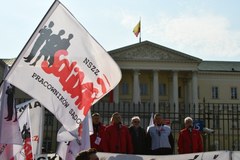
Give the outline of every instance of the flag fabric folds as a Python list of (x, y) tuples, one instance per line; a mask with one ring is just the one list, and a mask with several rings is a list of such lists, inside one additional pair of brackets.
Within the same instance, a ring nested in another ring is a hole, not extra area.
[[(14, 94), (15, 87), (5, 81), (3, 81), (3, 82), (0, 89), (0, 100), (1, 104), (0, 109), (1, 113), (0, 114), (0, 144), (22, 144), (22, 141), (21, 136), (19, 130), (19, 126), (17, 120), (17, 112), (15, 107)], [(5, 74), (7, 73), (9, 69), (7, 65), (5, 68)]]
[[(76, 138), (70, 141), (60, 142), (58, 146), (57, 153), (62, 159), (73, 160), (75, 160), (75, 158), (80, 151), (89, 149), (91, 147), (90, 142), (90, 136), (92, 132), (92, 120), (90, 112), (89, 112), (80, 127), (79, 134), (78, 138)], [(64, 133), (66, 141), (67, 140), (74, 137), (69, 133), (68, 136), (66, 132), (65, 135)], [(64, 135), (59, 135), (63, 133), (63, 128), (61, 132), (58, 132), (58, 139), (59, 139), (63, 140), (63, 136)], [(59, 136), (61, 137), (60, 139)]]
[(141, 31), (141, 21), (139, 21), (137, 25), (134, 27), (133, 32), (134, 33), (137, 38), (138, 36)]
[(23, 141), (23, 145), (22, 154), (20, 154), (26, 158), (24, 159), (33, 159), (37, 154), (41, 154), (41, 144), (42, 140), (43, 124), (43, 116), (44, 112), (43, 111), (44, 107), (37, 100), (33, 99), (32, 100), (22, 103), (16, 106), (18, 112), (17, 113), (19, 118), (18, 119), (19, 124), (22, 137)]
[(55, 116), (63, 125), (66, 130), (73, 131), (77, 129), (87, 114), (91, 106), (114, 88), (119, 82), (121, 78), (121, 72), (119, 67), (111, 57), (95, 40), (86, 30), (62, 4), (56, 0), (51, 7), (21, 52), (5, 79), (10, 83), (31, 96), (38, 101), (51, 112), (55, 115)]

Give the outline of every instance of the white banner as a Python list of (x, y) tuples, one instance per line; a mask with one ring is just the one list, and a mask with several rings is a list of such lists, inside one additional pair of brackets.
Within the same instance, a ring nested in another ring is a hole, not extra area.
[(87, 114), (91, 106), (95, 103), (115, 87), (119, 82), (121, 78), (121, 72), (118, 66), (112, 58), (95, 40), (73, 16), (59, 1), (55, 1), (49, 11), (41, 22), (36, 30), (24, 48), (15, 62), (6, 78), (6, 80), (20, 89), (33, 97), (43, 104), (48, 110), (52, 112), (68, 131), (72, 131), (76, 129)]
[[(11, 85), (5, 81), (4, 80), (2, 86), (1, 84), (0, 93), (0, 100), (1, 104), (0, 109), (0, 144), (22, 144), (22, 141), (21, 136), (19, 130), (19, 126), (17, 120), (17, 114), (15, 106), (14, 97), (14, 93), (15, 87)], [(6, 65), (5, 70), (5, 75), (8, 71), (8, 68)]]
[(121, 154), (117, 154), (98, 152), (97, 154), (99, 158), (99, 159), (110, 160), (144, 160), (167, 160), (230, 160), (230, 152), (228, 151), (216, 151), (212, 152), (195, 153), (191, 154), (184, 154), (172, 155), (162, 156), (144, 155), (133, 155)]
[(0, 144), (0, 160), (21, 160), (21, 158), (16, 158), (17, 155), (20, 151), (22, 149), (22, 145), (6, 144)]
[(233, 151), (231, 155), (232, 159), (233, 160), (240, 160), (240, 151)]
[[(192, 154), (171, 155), (162, 156), (160, 155), (156, 156), (150, 155), (138, 155), (118, 154), (108, 153), (98, 152), (97, 154), (100, 160), (232, 160), (239, 160), (240, 155), (239, 151), (236, 151), (232, 152), (232, 157), (230, 151), (215, 151), (211, 152), (207, 152)], [(47, 159), (60, 160), (62, 159), (54, 154), (47, 154), (45, 155), (40, 155), (36, 157), (36, 160), (43, 160)]]
[(42, 137), (41, 137), (43, 130), (43, 110), (44, 108), (37, 100), (33, 99), (31, 100), (26, 102), (18, 105), (16, 107), (18, 112), (17, 112), (19, 119), (18, 118), (20, 129), (21, 129), (21, 133), (24, 140), (24, 152), (22, 153), (26, 153), (29, 154), (24, 156), (28, 157), (33, 156), (33, 158), (36, 154), (40, 154)]

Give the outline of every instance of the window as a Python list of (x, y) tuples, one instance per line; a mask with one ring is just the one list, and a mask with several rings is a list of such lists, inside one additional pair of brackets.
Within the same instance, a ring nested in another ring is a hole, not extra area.
[(181, 98), (182, 97), (181, 90), (181, 86), (179, 86), (178, 89), (178, 98)]
[(212, 86), (212, 98), (214, 99), (218, 99), (219, 98), (218, 91), (218, 87), (214, 86), (213, 88)]
[(148, 91), (148, 87), (146, 83), (141, 83), (140, 86), (140, 91), (141, 95), (147, 95)]
[(231, 90), (231, 99), (237, 99), (237, 88), (236, 87), (232, 87)]
[(166, 84), (159, 84), (159, 95), (162, 96), (166, 96)]
[(128, 89), (129, 87), (127, 82), (123, 82), (122, 84), (122, 88), (121, 89), (122, 95), (128, 95)]

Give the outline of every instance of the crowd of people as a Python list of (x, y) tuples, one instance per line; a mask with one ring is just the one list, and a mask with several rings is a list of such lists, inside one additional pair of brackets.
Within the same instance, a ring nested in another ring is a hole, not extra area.
[[(127, 154), (154, 155), (170, 155), (174, 153), (174, 139), (169, 125), (164, 124), (164, 120), (160, 114), (156, 113), (153, 118), (153, 124), (149, 126), (146, 130), (140, 125), (141, 120), (139, 116), (134, 116), (131, 118), (131, 122), (130, 126), (124, 125), (122, 121), (121, 115), (117, 112), (113, 113), (108, 126), (104, 125), (101, 121), (101, 117), (99, 113), (92, 114), (92, 118), (93, 126), (94, 133), (90, 136), (91, 146), (91, 150), (81, 152), (78, 156), (85, 155), (91, 155), (95, 158), (94, 160), (98, 158), (93, 156), (98, 152), (120, 153)], [(202, 137), (200, 131), (194, 129), (193, 124), (193, 119), (190, 117), (186, 117), (184, 120), (185, 127), (180, 131), (177, 143), (178, 149), (177, 149), (179, 154), (192, 153), (199, 152), (203, 152), (203, 142)]]

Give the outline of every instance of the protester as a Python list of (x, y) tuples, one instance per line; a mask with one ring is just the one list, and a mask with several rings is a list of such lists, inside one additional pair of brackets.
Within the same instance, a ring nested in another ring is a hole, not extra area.
[(193, 128), (193, 119), (190, 117), (186, 117), (184, 120), (185, 128), (181, 130), (179, 135), (178, 142), (178, 150), (179, 154), (191, 153), (202, 152), (203, 152), (203, 143), (201, 133), (197, 130)]
[(104, 144), (105, 140), (104, 141), (105, 135), (105, 128), (106, 128), (101, 122), (101, 117), (99, 113), (95, 113), (93, 114), (92, 115), (92, 120), (94, 133), (90, 136), (91, 147), (96, 149), (99, 152), (103, 152), (104, 148)]
[(99, 159), (96, 153), (97, 153), (97, 150), (95, 148), (91, 148), (88, 150), (84, 150), (79, 153), (75, 160), (99, 160)]
[(122, 153), (129, 154), (133, 153), (133, 149), (131, 141), (131, 136), (129, 132), (128, 127), (122, 124), (122, 120), (120, 115), (118, 112), (114, 112), (111, 118), (111, 123), (110, 125), (106, 127), (105, 131), (106, 133), (106, 147), (104, 151), (114, 153)]
[(172, 135), (170, 126), (164, 124), (163, 120), (160, 114), (158, 113), (157, 112), (154, 116), (154, 123), (153, 125), (148, 127), (147, 135), (148, 141), (148, 146), (150, 150), (150, 154), (155, 155), (168, 155), (173, 153), (174, 145), (174, 140)]
[(132, 141), (133, 149), (133, 154), (145, 154), (147, 153), (147, 149), (146, 144), (147, 144), (146, 139), (147, 141), (146, 137), (146, 133), (145, 129), (143, 129), (140, 125), (140, 118), (137, 116), (133, 116), (131, 120), (131, 124), (129, 128), (129, 133), (130, 131)]

